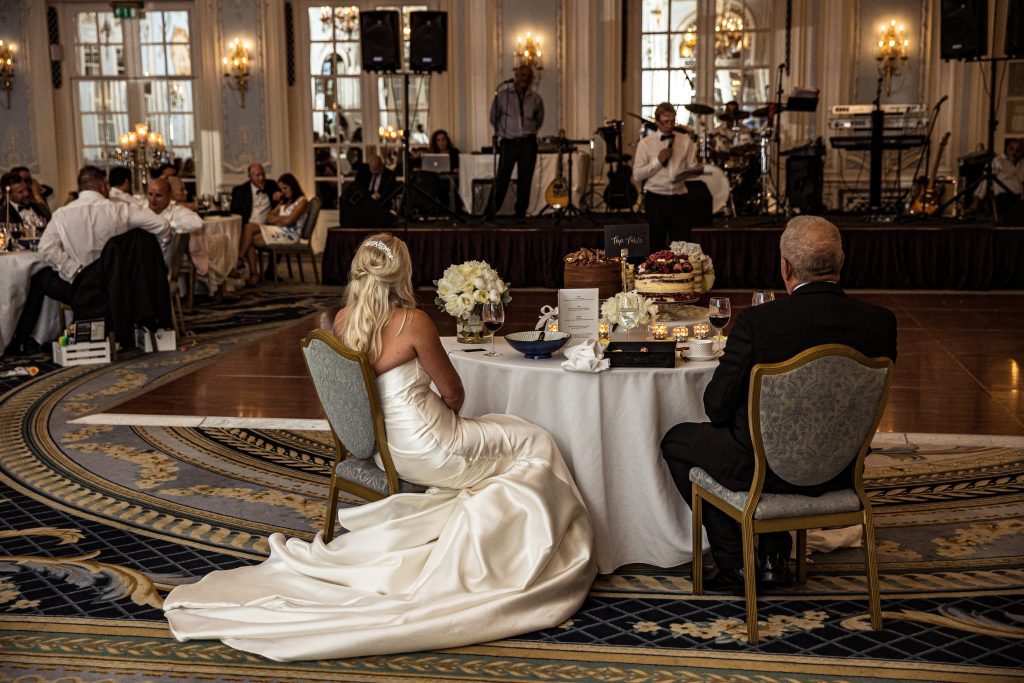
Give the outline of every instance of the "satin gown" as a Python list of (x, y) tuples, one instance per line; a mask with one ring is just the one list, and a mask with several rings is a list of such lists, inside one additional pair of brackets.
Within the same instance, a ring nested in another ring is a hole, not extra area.
[(425, 494), (400, 494), (375, 502), (338, 511), (341, 526), (348, 531), (325, 545), (319, 535), (311, 542), (271, 535), (269, 559), (258, 565), (211, 573), (197, 583), (174, 588), (163, 606), (176, 639), (219, 639), (232, 647), (281, 661), (373, 655), (454, 647), (504, 638), (561, 624), (580, 607), (596, 574), (591, 523), (584, 504), (552, 437), (544, 430), (514, 416), (490, 415), (475, 419), (459, 418), (430, 387), (430, 378), (415, 359), (380, 375), (377, 380), (392, 457), (401, 478), (432, 487)]

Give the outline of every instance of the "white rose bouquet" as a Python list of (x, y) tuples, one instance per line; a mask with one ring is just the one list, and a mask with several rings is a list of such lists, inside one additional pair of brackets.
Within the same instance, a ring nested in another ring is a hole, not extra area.
[(610, 324), (614, 327), (623, 324), (618, 310), (625, 308), (638, 309), (638, 326), (648, 325), (653, 322), (658, 311), (657, 305), (652, 300), (642, 296), (634, 290), (627, 292), (620, 292), (604, 301), (601, 307), (602, 320)]
[(508, 287), (489, 264), (483, 261), (468, 261), (461, 264), (448, 266), (441, 278), (433, 281), (437, 288), (435, 303), (440, 309), (457, 318), (473, 312), (478, 306), (489, 302), (507, 304), (511, 299)]

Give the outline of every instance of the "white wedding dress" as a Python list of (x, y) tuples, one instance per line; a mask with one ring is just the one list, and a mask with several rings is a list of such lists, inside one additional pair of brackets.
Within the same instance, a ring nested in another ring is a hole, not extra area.
[(430, 387), (430, 378), (415, 359), (384, 373), (377, 379), (392, 456), (401, 478), (433, 487), (423, 494), (398, 494), (377, 502), (338, 511), (340, 523), (347, 531), (325, 546), (319, 534), (311, 543), (272, 534), (269, 559), (259, 565), (212, 573), (196, 583), (176, 587), (163, 604), (172, 631), (177, 639), (218, 639), (235, 648), (283, 661), (372, 655), (453, 647), (504, 638), (561, 624), (580, 607), (597, 572), (592, 556), (593, 534), (587, 510), (550, 434), (515, 416), (491, 415), (477, 419), (459, 418)]

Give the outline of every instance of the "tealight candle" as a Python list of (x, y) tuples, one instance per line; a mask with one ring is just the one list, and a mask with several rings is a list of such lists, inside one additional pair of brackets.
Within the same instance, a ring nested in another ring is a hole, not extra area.
[(710, 323), (699, 323), (694, 325), (694, 329), (695, 335), (698, 339), (704, 339), (710, 330)]
[(688, 337), (688, 327), (685, 325), (674, 327), (673, 334), (677, 342), (685, 342)]
[(558, 324), (557, 320), (552, 320), (547, 323), (546, 331), (551, 332), (558, 332)]
[(667, 325), (664, 323), (654, 323), (651, 327), (653, 338), (656, 340), (664, 340), (667, 335)]
[(606, 322), (599, 322), (598, 327), (598, 334), (600, 339), (605, 339), (609, 337), (610, 333), (610, 324)]

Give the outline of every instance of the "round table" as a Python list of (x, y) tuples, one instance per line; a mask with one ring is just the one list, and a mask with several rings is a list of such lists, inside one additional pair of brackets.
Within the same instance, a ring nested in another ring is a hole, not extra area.
[(495, 347), (503, 355), (493, 358), (472, 349), (489, 350), (488, 346), (464, 345), (447, 336), (443, 343), (466, 388), (466, 402), (460, 414), (469, 418), (491, 413), (516, 415), (541, 426), (553, 435), (590, 511), (595, 531), (595, 552), (600, 572), (608, 573), (627, 563), (641, 563), (670, 568), (692, 559), (690, 511), (679, 493), (660, 454), (660, 439), (676, 423), (706, 421), (702, 400), (704, 390), (717, 366), (717, 360), (700, 362), (678, 361), (675, 368), (618, 368), (595, 374), (565, 371), (560, 367), (561, 351), (551, 360), (527, 360), (498, 336)]
[[(0, 252), (0, 292), (4, 293), (0, 298), (0, 354), (12, 339), (18, 321), (26, 302), (31, 278), (34, 273), (48, 266), (42, 256), (36, 251), (23, 250), (15, 252)], [(52, 299), (46, 297), (38, 319), (30, 336), (42, 345), (56, 338), (60, 331), (59, 304)]]

